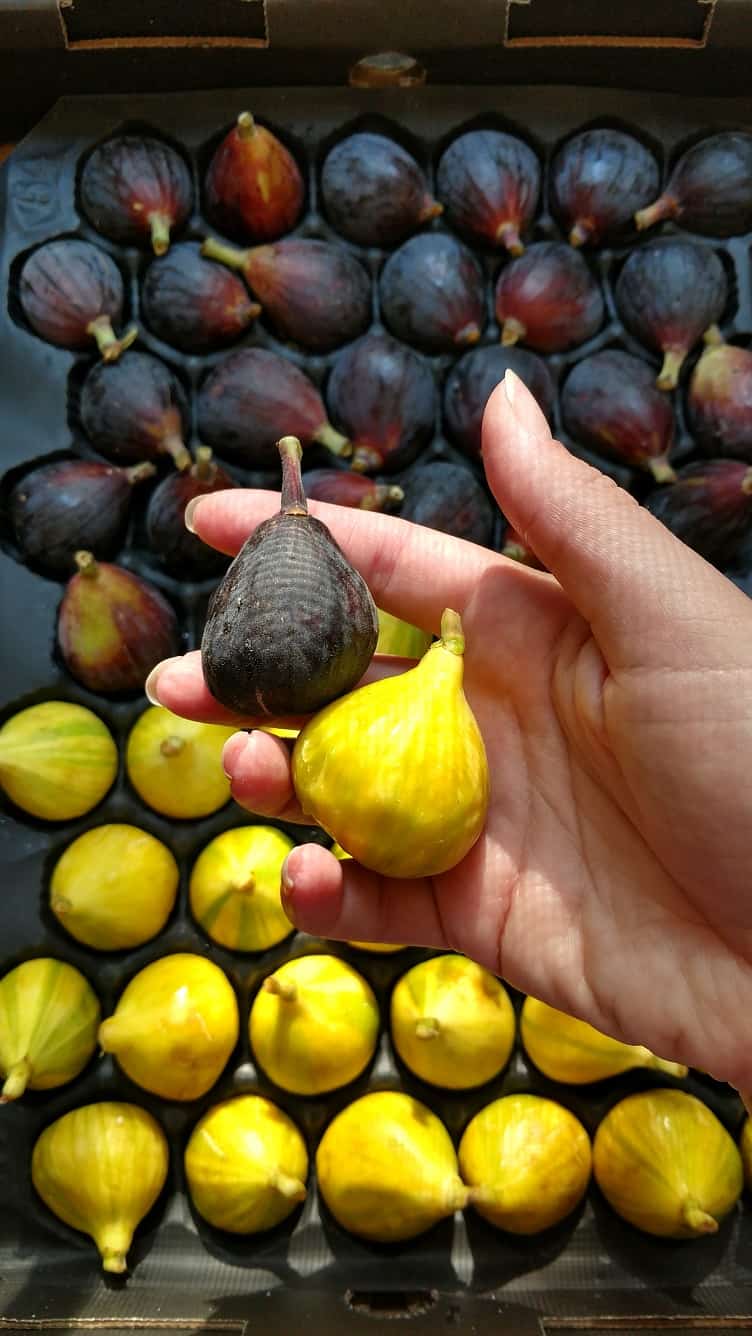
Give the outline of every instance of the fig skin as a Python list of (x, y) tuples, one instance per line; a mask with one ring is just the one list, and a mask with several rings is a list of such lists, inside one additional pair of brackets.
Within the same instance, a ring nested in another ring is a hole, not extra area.
[(181, 469), (190, 466), (190, 457), (182, 439), (187, 421), (187, 406), (182, 388), (176, 376), (157, 358), (145, 353), (131, 352), (115, 365), (96, 364), (88, 374), (81, 388), (78, 409), (84, 431), (95, 449), (109, 459), (128, 462), (147, 458), (155, 461), (164, 455), (171, 456), (176, 466)]
[(450, 352), (478, 342), (485, 322), (484, 285), (480, 267), (471, 252), (453, 237), (440, 233), (430, 233), (413, 237), (389, 257), (382, 271), (379, 284), (382, 316), (390, 331), (398, 338), (431, 353)]
[(297, 436), (304, 448), (319, 443), (337, 455), (349, 455), (352, 449), (346, 438), (329, 423), (323, 401), (316, 387), (294, 363), (274, 352), (258, 348), (245, 348), (226, 356), (211, 371), (200, 387), (197, 404), (198, 431), (201, 439), (224, 457), (245, 467), (262, 469), (279, 468), (279, 454), (276, 444), (281, 432)]
[(327, 403), (333, 419), (346, 433), (353, 445), (352, 469), (360, 472), (396, 470), (410, 465), (433, 434), (436, 415), (436, 391), (433, 373), (419, 355), (384, 332), (375, 332), (366, 335), (339, 354), (334, 364), (327, 387)]
[(501, 345), (510, 346), (521, 340), (538, 351), (549, 353), (565, 350), (583, 343), (597, 332), (603, 323), (605, 308), (600, 287), (582, 256), (564, 242), (538, 242), (502, 269), (496, 285), (495, 296), (496, 316), (502, 328)]
[(324, 162), (321, 174), (321, 197), (325, 215), (336, 230), (351, 241), (364, 246), (391, 246), (404, 240), (426, 222), (442, 213), (443, 207), (431, 196), (426, 178), (415, 159), (395, 141), (381, 134), (362, 132), (351, 135), (332, 148)]
[(204, 676), (210, 692), (221, 703), (244, 716), (290, 716), (314, 712), (355, 686), (370, 662), (378, 637), (377, 613), (371, 594), (361, 576), (351, 567), (325, 525), (308, 514), (300, 473), (301, 445), (294, 437), (285, 437), (278, 443), (282, 464), (281, 512), (258, 526), (242, 548), (210, 600), (201, 648)]
[(196, 452), (196, 459), (190, 468), (182, 472), (171, 472), (160, 482), (151, 495), (146, 514), (146, 532), (150, 547), (161, 559), (166, 569), (178, 578), (205, 578), (223, 571), (227, 565), (228, 558), (208, 546), (186, 528), (184, 518), (187, 505), (195, 497), (236, 487), (235, 481), (212, 460), (212, 451), (207, 447), (199, 447)]
[(740, 543), (752, 524), (752, 468), (744, 462), (724, 459), (713, 459), (703, 462), (690, 464), (678, 471), (676, 482), (653, 493), (646, 501), (646, 507), (678, 537), (708, 560), (721, 567), (733, 561)]
[(143, 320), (158, 338), (188, 354), (201, 354), (234, 342), (249, 329), (252, 322), (261, 312), (261, 306), (252, 300), (242, 280), (223, 266), (203, 258), (200, 243), (188, 242), (171, 247), (166, 256), (151, 263), (144, 277), (141, 296)]
[(470, 458), (479, 459), (481, 451), (481, 427), (484, 410), (493, 390), (504, 378), (507, 369), (514, 371), (526, 385), (547, 417), (552, 413), (555, 395), (554, 384), (546, 364), (535, 354), (526, 350), (495, 345), (471, 350), (456, 363), (447, 377), (444, 392), (444, 420), (450, 439)]
[(522, 140), (500, 131), (486, 129), (467, 132), (453, 141), (442, 155), (437, 171), (437, 194), (445, 207), (448, 220), (470, 239), (505, 248), (513, 255), (521, 255), (525, 249), (520, 236), (533, 221), (540, 193), (541, 173), (537, 156)]
[(127, 469), (87, 460), (67, 460), (43, 465), (27, 474), (15, 485), (8, 499), (8, 513), (14, 537), (24, 559), (48, 575), (69, 577), (75, 567), (74, 556), (83, 544), (98, 558), (114, 556), (124, 540), (134, 486), (155, 474), (154, 466), (147, 461)]
[(170, 245), (171, 233), (185, 223), (193, 208), (193, 189), (190, 171), (181, 155), (166, 143), (152, 137), (124, 135), (106, 141), (96, 147), (85, 163), (80, 182), (80, 199), (83, 212), (96, 230), (109, 239), (125, 245), (150, 246), (156, 255), (163, 255)]
[(396, 485), (385, 484), (351, 471), (340, 469), (320, 469), (307, 472), (304, 477), (305, 491), (308, 498), (370, 511), (391, 511), (397, 509), (404, 498), (403, 489)]
[(323, 241), (295, 238), (270, 245), (260, 246), (243, 251), (222, 244), (214, 239), (207, 239), (202, 246), (202, 255), (243, 271), (247, 281), (279, 335), (312, 352), (328, 352), (363, 333), (371, 318), (371, 282), (363, 266), (350, 252)]
[(634, 213), (654, 197), (660, 182), (658, 166), (652, 153), (638, 140), (622, 131), (609, 128), (595, 128), (575, 134), (556, 153), (550, 173), (550, 200), (551, 210), (573, 246), (595, 246), (619, 242), (634, 231)]
[(626, 327), (642, 344), (664, 354), (663, 365), (656, 381), (658, 388), (664, 390), (675, 388), (682, 365), (688, 352), (703, 334), (721, 318), (728, 296), (727, 281), (722, 264), (715, 252), (688, 239), (672, 236), (651, 241), (631, 253), (621, 271), (615, 287), (615, 298), (618, 311)]
[(665, 189), (654, 202), (635, 213), (635, 224), (641, 230), (669, 217), (690, 231), (711, 236), (725, 237), (742, 234), (752, 229), (752, 133), (737, 130), (721, 132), (703, 139), (685, 151), (674, 166)]
[(302, 211), (304, 196), (303, 180), (294, 157), (272, 132), (255, 121), (250, 112), (239, 113), (236, 124), (228, 133), (215, 151), (206, 176), (205, 195), (208, 214), (216, 226), (228, 236), (237, 241), (273, 241), (294, 227)]
[(104, 361), (115, 361), (136, 338), (139, 330), (133, 325), (118, 339), (112, 327), (122, 320), (125, 296), (122, 275), (113, 260), (95, 245), (75, 237), (46, 242), (27, 257), (19, 276), (19, 301), (27, 321), (36, 334), (50, 343), (72, 350), (86, 349), (94, 341)]
[(567, 378), (561, 396), (562, 417), (567, 430), (574, 440), (635, 467), (650, 471), (658, 483), (674, 481), (676, 476), (668, 460), (674, 439), (674, 418), (670, 401), (655, 388), (653, 371), (644, 361), (625, 352), (611, 349), (596, 354), (578, 363)]
[(487, 547), (492, 541), (495, 512), (491, 502), (469, 468), (449, 462), (435, 461), (414, 470), (406, 481), (406, 496), (401, 513), (402, 518)]
[(752, 463), (752, 352), (748, 349), (720, 342), (710, 341), (692, 372), (687, 400), (687, 413), (690, 430), (704, 452), (718, 456), (729, 456)]

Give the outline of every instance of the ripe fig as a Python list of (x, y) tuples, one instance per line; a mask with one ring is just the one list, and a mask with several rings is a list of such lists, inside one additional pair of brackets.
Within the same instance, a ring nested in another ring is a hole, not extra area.
[(675, 389), (682, 365), (688, 352), (706, 330), (720, 319), (727, 301), (728, 291), (725, 272), (716, 252), (687, 239), (672, 236), (654, 240), (630, 254), (618, 278), (615, 289), (616, 303), (620, 316), (631, 333), (643, 344), (662, 353), (664, 361), (656, 383), (662, 390)]
[(87, 460), (75, 459), (42, 465), (26, 475), (15, 485), (8, 499), (8, 512), (13, 535), (24, 559), (46, 574), (68, 577), (74, 569), (74, 554), (83, 544), (98, 558), (112, 557), (124, 540), (133, 486), (155, 474), (154, 465), (145, 462), (126, 469)]
[(442, 461), (434, 461), (414, 471), (410, 478), (406, 498), (400, 514), (403, 518), (482, 545), (490, 545), (493, 535), (494, 509), (487, 495), (470, 470), (464, 466)]
[(570, 244), (576, 247), (588, 245), (593, 246), (618, 242), (633, 230), (633, 214), (653, 197), (659, 185), (659, 170), (653, 154), (638, 140), (622, 131), (606, 127), (586, 130), (575, 135), (558, 150), (551, 167), (550, 184), (550, 205), (556, 219), (567, 232)]
[(184, 515), (189, 501), (198, 496), (236, 487), (234, 480), (213, 461), (211, 448), (198, 447), (194, 464), (186, 471), (169, 473), (157, 486), (151, 496), (146, 515), (146, 529), (149, 545), (161, 558), (166, 569), (177, 577), (202, 579), (226, 569), (227, 558), (205, 544), (185, 528)]
[(128, 461), (170, 455), (179, 469), (188, 468), (191, 458), (182, 440), (187, 417), (185, 397), (177, 377), (157, 358), (145, 353), (132, 352), (115, 365), (96, 364), (88, 374), (80, 391), (79, 414), (84, 431), (94, 447), (107, 458)]
[(523, 254), (524, 246), (520, 237), (534, 217), (540, 192), (541, 172), (537, 156), (522, 140), (503, 132), (487, 129), (468, 132), (453, 140), (440, 159), (437, 176), (437, 192), (446, 209), (448, 220), (473, 240), (504, 247), (513, 255)]
[(338, 355), (327, 385), (327, 402), (333, 418), (353, 442), (353, 469), (360, 472), (400, 469), (411, 463), (433, 434), (436, 414), (436, 391), (434, 377), (429, 367), (414, 351), (382, 332), (369, 333)]
[(160, 660), (178, 654), (180, 639), (175, 612), (158, 591), (135, 574), (118, 566), (97, 562), (90, 552), (78, 551), (75, 557), (78, 572), (69, 581), (58, 613), (58, 642), (67, 668), (77, 681), (92, 691), (109, 693), (141, 689), (150, 671)]
[(658, 483), (674, 481), (676, 476), (668, 460), (674, 439), (674, 417), (670, 401), (655, 388), (653, 371), (644, 361), (622, 351), (610, 349), (595, 354), (576, 364), (565, 383), (561, 398), (562, 415), (567, 430), (576, 441), (642, 469), (649, 469)]
[(378, 482), (351, 471), (340, 469), (318, 469), (305, 473), (305, 487), (307, 498), (350, 507), (373, 511), (390, 511), (398, 508), (405, 496), (401, 487)]
[(655, 201), (635, 214), (635, 222), (640, 230), (666, 218), (675, 219), (683, 228), (706, 235), (725, 237), (742, 234), (752, 229), (752, 133), (737, 130), (721, 132), (703, 139), (686, 150), (674, 166), (664, 191)]
[(365, 246), (390, 246), (401, 242), (424, 223), (442, 212), (442, 206), (431, 196), (425, 176), (413, 157), (395, 141), (381, 134), (363, 132), (351, 135), (337, 144), (327, 155), (321, 172), (321, 194), (324, 211), (332, 226), (349, 240)]
[(197, 407), (198, 429), (200, 438), (222, 455), (247, 468), (275, 468), (280, 464), (276, 443), (282, 433), (296, 434), (303, 447), (321, 444), (337, 455), (350, 455), (351, 448), (346, 438), (329, 423), (321, 396), (311, 381), (294, 363), (274, 352), (259, 348), (244, 348), (226, 356), (213, 368), (200, 388)]
[(719, 566), (732, 563), (742, 539), (749, 530), (752, 522), (752, 467), (740, 461), (721, 459), (715, 459), (688, 465), (678, 471), (676, 482), (651, 494), (646, 501), (646, 507), (678, 537), (708, 560)]
[(93, 340), (105, 361), (114, 361), (137, 337), (138, 329), (131, 325), (118, 340), (112, 327), (122, 320), (125, 296), (122, 275), (111, 257), (91, 243), (74, 237), (46, 243), (31, 253), (24, 263), (19, 276), (19, 301), (24, 314), (34, 332), (47, 341), (62, 347), (74, 350), (88, 348)]
[(241, 251), (209, 238), (202, 244), (202, 255), (242, 271), (279, 335), (315, 352), (327, 352), (356, 337), (364, 331), (371, 317), (371, 284), (366, 270), (354, 256), (345, 250), (320, 240), (295, 238), (274, 244)]
[(244, 111), (215, 151), (206, 176), (206, 203), (209, 216), (221, 231), (239, 241), (272, 241), (294, 228), (302, 210), (304, 195), (303, 181), (294, 157), (272, 132), (255, 121), (251, 113)]
[(295, 715), (315, 711), (353, 687), (365, 671), (376, 646), (378, 630), (376, 608), (363, 578), (351, 567), (324, 524), (308, 514), (300, 472), (301, 446), (295, 437), (284, 437), (278, 444), (283, 467), (280, 514), (260, 524), (242, 548), (211, 598), (201, 646), (204, 673), (209, 690), (222, 704), (244, 715)]
[(118, 768), (118, 750), (114, 739), (101, 719), (85, 707), (65, 701), (47, 700), (14, 713), (0, 728), (0, 788), (9, 799), (25, 812), (46, 821), (70, 821), (87, 814), (104, 798), (114, 782)]
[(189, 217), (193, 204), (193, 189), (190, 171), (181, 155), (166, 143), (152, 137), (122, 135), (108, 140), (97, 146), (86, 161), (80, 181), (80, 199), (83, 212), (97, 231), (112, 240), (127, 245), (151, 245), (155, 254), (162, 255), (168, 250), (173, 230), (180, 228)]
[(504, 378), (507, 369), (511, 368), (524, 382), (548, 418), (552, 413), (555, 394), (554, 385), (547, 365), (531, 351), (515, 348), (505, 348), (497, 345), (470, 350), (454, 366), (447, 377), (444, 393), (444, 420), (451, 440), (471, 458), (479, 458), (481, 449), (481, 427), (484, 410), (493, 390)]
[(548, 353), (562, 351), (582, 343), (593, 336), (603, 323), (605, 309), (601, 290), (583, 257), (569, 246), (560, 242), (540, 242), (530, 247), (523, 256), (512, 261), (503, 268), (496, 283), (495, 298), (496, 316), (502, 328), (501, 345), (510, 346), (521, 340), (537, 350)]
[(199, 243), (187, 242), (171, 248), (167, 256), (153, 262), (146, 271), (141, 292), (141, 305), (144, 321), (157, 337), (186, 353), (201, 354), (232, 342), (242, 335), (261, 311), (260, 305), (252, 300), (242, 280), (223, 266), (204, 258)]
[(131, 784), (144, 803), (163, 816), (185, 820), (194, 820), (215, 813), (230, 799), (230, 783), (221, 765), (222, 749), (235, 730), (222, 725), (198, 723), (175, 715), (162, 707), (148, 707), (135, 722), (128, 737), (125, 752), (126, 773)]
[(413, 237), (388, 258), (380, 276), (380, 296), (382, 315), (391, 332), (404, 341), (412, 343), (429, 352), (449, 352), (478, 341), (485, 321), (484, 288), (480, 267), (471, 252), (450, 236), (438, 232)]
[(730, 456), (752, 463), (752, 353), (749, 349), (711, 340), (696, 365), (690, 381), (687, 403), (690, 430), (703, 450), (713, 455)]

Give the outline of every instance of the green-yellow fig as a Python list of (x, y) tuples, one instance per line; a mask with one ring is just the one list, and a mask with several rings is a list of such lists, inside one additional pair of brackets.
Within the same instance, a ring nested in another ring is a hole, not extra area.
[(175, 901), (179, 878), (178, 866), (170, 850), (151, 834), (133, 825), (113, 823), (94, 828), (82, 834), (68, 846), (54, 867), (50, 887), (50, 906), (58, 921), (76, 940), (100, 951), (121, 950), (140, 945), (157, 935), (165, 925)]
[(520, 1033), (526, 1052), (541, 1072), (551, 1079), (569, 1084), (584, 1084), (605, 1079), (637, 1067), (651, 1068), (679, 1078), (687, 1076), (688, 1067), (656, 1057), (644, 1046), (625, 1044), (610, 1038), (593, 1027), (528, 995), (524, 1002), (520, 1018)]
[(430, 646), (433, 637), (418, 628), (382, 610), (377, 608), (379, 631), (375, 654), (379, 654), (418, 659), (422, 658)]
[(95, 1052), (100, 1014), (99, 1000), (87, 980), (75, 967), (53, 958), (41, 957), (29, 960), (15, 967), (0, 980), (0, 1077), (4, 1082), (0, 1091), (0, 1104), (18, 1098), (26, 1089), (43, 1090), (60, 1086), (74, 1079)]
[(292, 839), (272, 826), (249, 825), (224, 831), (206, 845), (195, 862), (190, 876), (189, 893), (191, 911), (199, 924), (213, 941), (231, 950), (256, 952), (266, 950), (280, 942), (293, 931), (293, 925), (283, 911), (280, 896), (280, 881), (282, 864), (293, 846)]
[(222, 767), (222, 751), (225, 743), (236, 730), (225, 726), (195, 722), (175, 715), (161, 706), (147, 708), (132, 728), (126, 744), (126, 767), (129, 780), (140, 797), (149, 807), (166, 816), (179, 819), (194, 819), (211, 814), (226, 804), (230, 797), (230, 783)]
[(0, 730), (0, 787), (17, 806), (34, 816), (49, 821), (71, 820), (88, 812), (98, 804), (110, 788), (117, 774), (118, 754), (114, 739), (101, 719), (87, 708), (65, 701), (47, 701), (22, 710), (9, 718)]

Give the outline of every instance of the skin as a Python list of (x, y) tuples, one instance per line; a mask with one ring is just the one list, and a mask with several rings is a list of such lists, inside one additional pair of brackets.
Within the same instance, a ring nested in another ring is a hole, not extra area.
[[(411, 943), (463, 952), (522, 989), (628, 1043), (644, 1043), (661, 1056), (701, 1068), (745, 1091), (752, 1089), (752, 1053), (747, 1034), (752, 995), (752, 607), (745, 595), (677, 539), (624, 491), (552, 440), (546, 421), (522, 382), (509, 372), (486, 407), (482, 455), (489, 484), (506, 516), (553, 575), (520, 566), (479, 547), (388, 516), (313, 503), (310, 510), (325, 521), (384, 609), (436, 634), (445, 605), (461, 611), (467, 643), (465, 689), (485, 738), (493, 783), (486, 831), (460, 866), (430, 881), (387, 881), (314, 845), (299, 846), (289, 855), (283, 873), (283, 904), (298, 928), (327, 937)], [(227, 742), (224, 759), (235, 799), (254, 813), (301, 820), (290, 781), (289, 744), (265, 733), (239, 733)], [(249, 532), (279, 506), (274, 493), (241, 490), (200, 498), (188, 519), (203, 540), (227, 553), (236, 552)], [(208, 696), (196, 653), (160, 665), (148, 683), (150, 695), (175, 713), (226, 723), (230, 716)]]

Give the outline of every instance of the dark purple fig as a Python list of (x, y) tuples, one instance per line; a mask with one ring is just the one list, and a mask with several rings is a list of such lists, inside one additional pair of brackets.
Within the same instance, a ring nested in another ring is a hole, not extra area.
[(752, 463), (752, 350), (720, 342), (710, 342), (697, 363), (691, 377), (687, 401), (689, 427), (698, 443), (706, 452), (716, 455), (735, 457)]
[(384, 333), (376, 332), (363, 337), (337, 356), (327, 387), (327, 401), (332, 417), (347, 433), (353, 444), (352, 469), (363, 472), (400, 469), (411, 463), (433, 434), (436, 411), (436, 392), (433, 373), (417, 353)]
[(206, 176), (206, 206), (212, 221), (227, 235), (239, 241), (272, 241), (292, 229), (300, 216), (304, 197), (304, 185), (297, 163), (289, 151), (273, 133), (256, 122), (248, 111), (240, 113), (236, 123), (216, 149)]
[(234, 341), (242, 335), (261, 311), (261, 306), (252, 300), (242, 280), (223, 266), (202, 257), (199, 243), (189, 242), (172, 247), (164, 258), (154, 261), (148, 268), (143, 282), (141, 305), (144, 320), (157, 337), (186, 353), (201, 354)]
[(388, 511), (396, 509), (405, 497), (401, 487), (382, 483), (354, 472), (341, 469), (321, 469), (308, 471), (303, 477), (307, 498), (370, 511)]
[(560, 224), (568, 233), (569, 241), (574, 247), (619, 242), (634, 229), (634, 213), (655, 196), (660, 180), (658, 166), (651, 152), (633, 136), (612, 128), (594, 128), (576, 134), (561, 147), (553, 160), (550, 179), (550, 202), (552, 211)]
[(424, 223), (442, 212), (442, 207), (431, 195), (424, 175), (414, 158), (392, 139), (379, 134), (364, 132), (353, 134), (339, 143), (326, 155), (321, 174), (321, 196), (325, 214), (334, 228), (351, 241), (367, 246), (390, 246), (402, 241)]
[(180, 469), (190, 466), (190, 457), (183, 441), (187, 410), (183, 392), (175, 375), (157, 358), (147, 354), (132, 352), (112, 366), (98, 364), (89, 372), (80, 391), (79, 414), (84, 431), (95, 448), (107, 458), (126, 461), (170, 455)]
[(437, 174), (437, 193), (445, 207), (449, 221), (472, 239), (504, 247), (513, 255), (522, 254), (524, 247), (520, 236), (532, 222), (540, 193), (541, 172), (537, 156), (523, 141), (511, 135), (494, 130), (478, 130), (465, 133), (452, 142), (441, 157)]
[(107, 694), (141, 689), (151, 669), (161, 660), (179, 653), (180, 643), (177, 620), (173, 609), (156, 589), (136, 575), (118, 566), (96, 561), (90, 552), (79, 550), (74, 558), (79, 571), (68, 582), (58, 615), (58, 639), (65, 665), (76, 680), (90, 690)]
[(381, 273), (380, 284), (381, 311), (385, 322), (393, 334), (430, 352), (456, 351), (458, 347), (474, 344), (480, 337), (485, 318), (483, 277), (479, 265), (470, 251), (450, 236), (439, 233), (431, 233), (413, 237), (388, 258)]
[(41, 338), (59, 346), (75, 350), (87, 348), (94, 341), (105, 361), (114, 361), (137, 338), (138, 330), (132, 325), (120, 339), (115, 336), (112, 323), (119, 324), (123, 316), (124, 288), (120, 271), (109, 256), (91, 243), (73, 237), (46, 243), (31, 253), (24, 263), (19, 276), (19, 301), (29, 325)]
[(300, 472), (301, 446), (295, 437), (284, 437), (278, 444), (283, 467), (280, 514), (261, 523), (249, 537), (210, 600), (201, 648), (204, 676), (211, 694), (227, 707), (245, 716), (293, 716), (314, 712), (354, 687), (367, 668), (376, 646), (378, 631), (376, 608), (364, 579), (351, 567), (324, 523), (309, 515)]
[(663, 364), (656, 383), (661, 390), (675, 389), (682, 365), (688, 352), (706, 331), (720, 319), (728, 298), (727, 280), (720, 260), (715, 252), (706, 247), (679, 237), (665, 237), (650, 242), (629, 255), (616, 283), (615, 296), (618, 311), (627, 328), (641, 343), (663, 354)]
[(245, 467), (262, 469), (279, 467), (279, 453), (276, 445), (281, 433), (296, 434), (304, 447), (321, 444), (337, 455), (350, 455), (350, 443), (328, 422), (324, 405), (317, 388), (296, 365), (276, 353), (261, 348), (246, 348), (228, 355), (215, 366), (201, 386), (198, 397), (198, 430), (200, 438), (222, 455)]
[(468, 468), (450, 462), (437, 461), (415, 468), (406, 481), (406, 498), (401, 511), (402, 518), (483, 545), (489, 545), (492, 541), (495, 511), (486, 493)]
[(635, 467), (649, 470), (659, 483), (673, 481), (676, 475), (668, 460), (674, 439), (674, 418), (670, 401), (655, 388), (653, 371), (644, 361), (620, 350), (605, 350), (583, 360), (575, 366), (565, 383), (561, 398), (562, 415), (567, 430), (575, 440)]
[(510, 525), (506, 525), (503, 535), (501, 554), (533, 569), (540, 570), (546, 569), (526, 542), (516, 530)]
[(40, 570), (54, 576), (69, 576), (74, 568), (74, 554), (83, 544), (98, 558), (114, 556), (125, 536), (133, 485), (154, 475), (154, 466), (146, 461), (127, 469), (87, 460), (65, 460), (44, 465), (25, 475), (14, 487), (8, 499), (8, 513), (14, 537), (22, 556)]
[(203, 243), (202, 255), (241, 270), (278, 333), (311, 351), (326, 352), (358, 336), (368, 325), (371, 315), (371, 283), (364, 266), (349, 252), (323, 241), (298, 238), (241, 251), (210, 238)]
[(470, 457), (479, 459), (481, 451), (481, 424), (486, 405), (493, 391), (504, 378), (507, 368), (517, 374), (534, 396), (545, 415), (549, 417), (552, 412), (555, 394), (554, 385), (546, 364), (533, 353), (517, 348), (503, 348), (496, 345), (472, 350), (461, 358), (451, 370), (445, 384), (444, 397), (444, 415), (446, 427), (451, 440)]
[(752, 519), (752, 467), (742, 462), (722, 458), (688, 465), (680, 470), (674, 483), (651, 494), (646, 503), (647, 508), (678, 537), (714, 564), (722, 566), (732, 562), (742, 539), (749, 530)]
[(689, 148), (679, 159), (673, 169), (663, 193), (650, 205), (635, 213), (635, 222), (640, 230), (664, 219), (673, 219), (688, 230), (707, 235), (725, 237), (742, 234), (752, 229), (752, 133), (741, 131), (724, 131), (704, 139)]
[(212, 460), (212, 452), (207, 446), (197, 448), (195, 461), (190, 468), (182, 472), (172, 472), (161, 481), (152, 493), (146, 513), (146, 532), (150, 547), (158, 555), (169, 572), (179, 578), (205, 578), (226, 569), (227, 558), (202, 542), (197, 536), (187, 530), (184, 520), (187, 504), (196, 497), (236, 487), (235, 481)]
[(594, 335), (603, 323), (605, 307), (600, 287), (582, 256), (563, 242), (540, 242), (530, 247), (523, 256), (513, 260), (502, 269), (495, 290), (496, 316), (502, 328), (501, 343), (510, 346), (521, 341), (542, 352), (557, 352), (579, 345)]
[(102, 142), (88, 157), (81, 176), (80, 199), (83, 212), (96, 230), (110, 239), (125, 245), (151, 246), (155, 254), (162, 255), (168, 250), (172, 232), (185, 224), (193, 205), (193, 189), (190, 171), (180, 154), (164, 142), (151, 137), (124, 135)]

